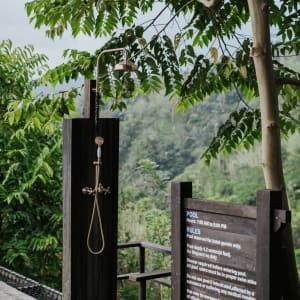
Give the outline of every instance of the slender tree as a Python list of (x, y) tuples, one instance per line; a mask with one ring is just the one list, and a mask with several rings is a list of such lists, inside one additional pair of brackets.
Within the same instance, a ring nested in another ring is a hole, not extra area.
[[(261, 122), (262, 144), (262, 164), (266, 187), (268, 189), (279, 190), (283, 190), (283, 208), (290, 209), (287, 197), (283, 173), (281, 150), (280, 126), (279, 113), (278, 90), (276, 86), (273, 69), (272, 54), (270, 38), (270, 30), (268, 2), (264, 0), (258, 0), (254, 1), (250, 0), (248, 2), (250, 12), (253, 35), (253, 41), (252, 52), (255, 68), (260, 100)], [(283, 257), (289, 269), (286, 280), (287, 286), (285, 286), (287, 299), (299, 299), (300, 294), (295, 257), (292, 252), (293, 245), (290, 225), (284, 234), (284, 249), (290, 249), (290, 251), (282, 251)]]

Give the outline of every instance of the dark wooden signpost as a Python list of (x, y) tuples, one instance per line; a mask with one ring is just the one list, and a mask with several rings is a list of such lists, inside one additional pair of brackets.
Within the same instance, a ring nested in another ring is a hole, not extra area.
[[(86, 81), (85, 88), (84, 119), (64, 119), (63, 174), (63, 212), (64, 216), (63, 227), (64, 242), (63, 247), (63, 300), (111, 300), (116, 299), (117, 255), (117, 211), (118, 189), (118, 160), (119, 138), (119, 119), (100, 119), (100, 134), (104, 139), (102, 150), (102, 159), (100, 181), (104, 187), (110, 187), (111, 193), (106, 195), (100, 194), (99, 198), (105, 241), (105, 248), (103, 253), (96, 255), (89, 253), (86, 242), (93, 209), (93, 197), (83, 194), (81, 190), (85, 187), (93, 187), (95, 183), (95, 167), (93, 163), (96, 159), (95, 130), (95, 111), (94, 107), (95, 87), (95, 81)], [(93, 248), (99, 249), (99, 224), (94, 221), (91, 238)]]
[(258, 192), (257, 197), (257, 207), (192, 199), (192, 183), (172, 183), (172, 300), (196, 300), (200, 299), (217, 300), (241, 299), (252, 300), (276, 300), (282, 299), (283, 291), (281, 282), (282, 268), (280, 262), (281, 225), (288, 221), (287, 213), (281, 209), (281, 192), (267, 190)]

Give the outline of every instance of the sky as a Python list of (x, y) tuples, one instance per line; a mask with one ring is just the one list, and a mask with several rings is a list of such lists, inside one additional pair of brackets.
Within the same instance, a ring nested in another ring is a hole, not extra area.
[(1, 5), (0, 14), (0, 40), (12, 39), (13, 46), (22, 46), (30, 44), (34, 45), (36, 52), (46, 54), (49, 59), (49, 66), (53, 67), (63, 61), (62, 54), (64, 49), (70, 48), (75, 49), (93, 51), (99, 48), (103, 45), (104, 41), (100, 39), (89, 38), (83, 36), (73, 39), (70, 32), (65, 33), (62, 38), (58, 38), (54, 40), (47, 38), (43, 29), (40, 30), (34, 29), (34, 25), (29, 23), (24, 6), (26, 0), (0, 0)]
[[(36, 52), (46, 54), (49, 59), (48, 63), (51, 68), (63, 62), (62, 53), (63, 55), (63, 50), (70, 48), (80, 50), (85, 50), (92, 52), (102, 47), (105, 41), (106, 40), (100, 38), (96, 39), (92, 37), (88, 37), (80, 35), (74, 39), (70, 32), (65, 32), (62, 38), (57, 38), (54, 40), (47, 38), (45, 34), (45, 29), (39, 29), (41, 30), (34, 29), (34, 25), (29, 23), (29, 18), (27, 17), (24, 5), (30, 0), (0, 0), (1, 7), (0, 12), (0, 40), (11, 39), (14, 46), (22, 46), (30, 44), (34, 45)], [(169, 24), (168, 29), (173, 33), (178, 31), (177, 22)], [(164, 23), (170, 16), (168, 13), (160, 18), (160, 22)], [(150, 18), (154, 16), (160, 8), (159, 3), (156, 10), (150, 13)], [(242, 31), (248, 33), (250, 32), (250, 26), (246, 26)]]

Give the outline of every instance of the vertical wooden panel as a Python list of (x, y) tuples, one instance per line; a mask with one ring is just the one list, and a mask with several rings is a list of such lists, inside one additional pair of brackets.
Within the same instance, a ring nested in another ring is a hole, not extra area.
[(281, 191), (263, 190), (258, 192), (257, 193), (257, 250), (256, 259), (257, 299), (272, 300), (280, 300), (282, 295), (282, 283), (280, 278), (284, 273), (281, 267), (281, 263), (280, 254), (281, 250), (280, 239), (280, 232), (273, 232), (274, 216), (274, 209), (278, 209), (281, 208)]
[(184, 203), (184, 199), (192, 197), (192, 182), (172, 182), (171, 189), (171, 200), (172, 222), (172, 278), (171, 276), (172, 284), (172, 300), (181, 300), (185, 299), (185, 264), (186, 266), (185, 257), (185, 244), (186, 246), (185, 228)]
[[(93, 196), (82, 195), (82, 187), (95, 187), (95, 167), (92, 162), (96, 160), (96, 146), (94, 142), (95, 134), (95, 123), (90, 111), (90, 119), (70, 119), (64, 120), (63, 174), (63, 186), (64, 202), (63, 206), (64, 216), (64, 226), (63, 230), (64, 238), (63, 263), (63, 300), (116, 300), (117, 254), (117, 213), (118, 191), (118, 160), (119, 138), (119, 119), (100, 119), (100, 135), (104, 138), (105, 142), (102, 147), (102, 160), (100, 181), (104, 187), (110, 186), (111, 194), (105, 196), (100, 194), (99, 199), (106, 246), (104, 252), (99, 255), (93, 255), (88, 252), (86, 241), (89, 225), (91, 220), (93, 204)], [(98, 225), (94, 222), (92, 234), (92, 245), (99, 246), (99, 234)], [(89, 88), (90, 93), (88, 95), (91, 105), (93, 100), (92, 83)]]
[(84, 89), (84, 94), (83, 113), (83, 117), (86, 118), (93, 120), (95, 120), (95, 114), (96, 116), (95, 109), (96, 105), (95, 98), (96, 94), (95, 91), (96, 85), (96, 81), (94, 80), (85, 80)]
[(63, 276), (62, 280), (63, 280), (62, 286), (63, 292), (63, 299), (67, 300), (71, 300), (71, 196), (72, 198), (71, 189), (72, 159), (70, 151), (72, 147), (72, 123), (68, 120), (69, 121), (64, 120), (63, 131), (63, 217)]

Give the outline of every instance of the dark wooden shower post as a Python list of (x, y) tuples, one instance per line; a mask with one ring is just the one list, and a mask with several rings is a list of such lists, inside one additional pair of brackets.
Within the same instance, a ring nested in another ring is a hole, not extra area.
[[(63, 213), (64, 217), (63, 224), (63, 300), (116, 300), (117, 256), (117, 213), (118, 191), (118, 160), (119, 138), (119, 119), (100, 119), (100, 134), (105, 141), (102, 147), (102, 161), (100, 182), (106, 187), (110, 186), (111, 194), (104, 196), (100, 193), (99, 197), (105, 238), (105, 251), (99, 255), (93, 255), (88, 252), (86, 240), (91, 219), (93, 203), (93, 197), (82, 194), (82, 187), (93, 187), (95, 179), (95, 168), (92, 162), (96, 160), (95, 129), (95, 106), (94, 102), (95, 94), (95, 81), (85, 81), (84, 119), (65, 119), (63, 129)], [(99, 250), (99, 236), (98, 227), (95, 222), (92, 234), (92, 245)]]

